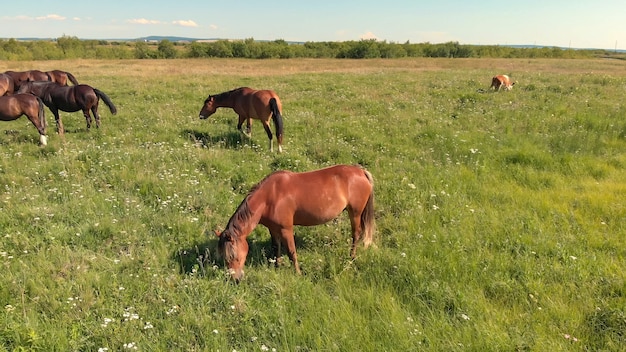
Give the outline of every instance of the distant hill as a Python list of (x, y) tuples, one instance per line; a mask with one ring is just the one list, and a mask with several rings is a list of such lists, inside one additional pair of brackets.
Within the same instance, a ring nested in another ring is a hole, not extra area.
[(173, 42), (183, 42), (206, 41), (210, 41), (221, 40), (218, 38), (193, 38), (189, 37), (167, 36), (146, 36), (148, 37), (143, 37), (135, 39), (131, 39), (128, 41), (138, 41), (155, 42), (159, 42), (163, 40), (167, 40)]

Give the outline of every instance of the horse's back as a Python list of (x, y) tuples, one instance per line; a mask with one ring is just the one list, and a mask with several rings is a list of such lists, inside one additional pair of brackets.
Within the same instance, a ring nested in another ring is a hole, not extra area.
[(10, 120), (18, 118), (23, 114), (36, 114), (39, 109), (39, 103), (37, 98), (30, 94), (16, 94), (9, 96), (0, 96), (0, 115), (5, 120)]
[(372, 186), (365, 174), (363, 169), (357, 166), (343, 165), (338, 165), (327, 168), (299, 173), (284, 171), (275, 172), (266, 178), (262, 183), (269, 206), (269, 217), (279, 218), (283, 222), (292, 222), (292, 225), (300, 225), (309, 226), (323, 224), (337, 217), (346, 207), (351, 206), (357, 207), (364, 206), (372, 191)]
[(282, 110), (282, 106), (278, 95), (272, 90), (259, 90), (248, 87), (242, 87), (238, 89), (240, 96), (240, 102), (239, 107), (234, 110), (239, 110), (239, 113), (244, 113), (244, 115), (250, 115), (247, 117), (265, 118), (271, 115), (270, 101), (272, 98), (276, 99), (279, 109)]

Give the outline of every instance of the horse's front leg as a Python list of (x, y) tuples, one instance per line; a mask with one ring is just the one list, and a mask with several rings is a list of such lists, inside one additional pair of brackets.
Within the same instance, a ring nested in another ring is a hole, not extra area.
[(284, 242), (287, 248), (288, 254), (287, 252), (289, 258), (294, 266), (295, 270), (297, 274), (301, 274), (301, 271), (297, 257), (296, 249), (295, 244), (295, 239), (294, 235), (293, 228), (282, 228), (280, 232), (281, 234), (281, 238)]
[[(241, 115), (239, 115), (238, 125), (237, 126), (238, 130), (248, 137), (249, 138), (251, 138), (251, 120), (250, 118), (246, 118)], [(246, 131), (244, 131), (243, 132), (242, 127), (244, 120), (246, 123)]]
[(281, 241), (274, 233), (279, 233), (281, 232), (277, 231), (271, 234), (272, 244), (272, 253), (273, 257), (269, 260), (274, 262), (275, 266), (278, 267), (282, 264)]
[(61, 136), (65, 135), (64, 134), (64, 127), (61, 120), (58, 109), (51, 109), (52, 112), (55, 118), (55, 122), (57, 127), (57, 133)]
[(275, 253), (277, 257), (277, 265), (279, 263), (278, 258), (280, 258), (280, 247), (283, 243), (287, 248), (287, 254), (293, 265), (297, 274), (301, 274), (301, 271), (297, 257), (293, 227), (290, 228), (274, 228), (270, 229), (270, 231), (275, 248), (278, 248)]

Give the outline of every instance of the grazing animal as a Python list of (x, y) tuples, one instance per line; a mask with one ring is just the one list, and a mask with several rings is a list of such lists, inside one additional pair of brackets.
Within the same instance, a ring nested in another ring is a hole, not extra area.
[(339, 216), (343, 210), (347, 208), (352, 230), (351, 258), (355, 258), (357, 245), (362, 235), (365, 248), (371, 244), (375, 228), (373, 179), (371, 174), (361, 166), (337, 165), (313, 171), (298, 173), (286, 171), (278, 171), (271, 174), (254, 186), (231, 217), (224, 231), (217, 234), (219, 238), (218, 247), (218, 255), (224, 259), (232, 278), (238, 281), (243, 277), (243, 269), (248, 252), (248, 244), (246, 238), (258, 224), (262, 224), (270, 230), (277, 266), (280, 261), (282, 244), (287, 247), (287, 254), (299, 275), (301, 271), (297, 258), (294, 235), (294, 225), (309, 226), (324, 224)]
[(10, 121), (15, 120), (24, 115), (26, 115), (28, 118), (37, 129), (40, 135), (40, 142), (43, 146), (47, 145), (46, 124), (44, 109), (44, 105), (41, 99), (31, 94), (15, 94), (10, 96), (0, 96), (0, 120), (5, 121)]
[(22, 84), (26, 82), (33, 81), (50, 81), (50, 77), (45, 72), (38, 70), (31, 70), (27, 71), (6, 71), (5, 73), (12, 77), (14, 81), (14, 91), (17, 92)]
[(60, 85), (64, 86), (68, 85), (68, 81), (72, 83), (73, 85), (77, 85), (79, 84), (75, 76), (68, 72), (59, 70), (51, 70), (53, 71), (48, 71), (44, 72), (49, 76), (49, 81), (54, 82), (55, 82)]
[(8, 74), (0, 73), (0, 96), (5, 95), (11, 95), (15, 92), (14, 82), (13, 78), (9, 75)]
[(511, 81), (508, 75), (497, 75), (492, 78), (492, 82), (490, 88), (494, 88), (494, 90), (499, 91), (503, 86), (505, 90), (512, 90), (513, 86), (516, 83)]
[(87, 129), (90, 129), (92, 119), (90, 113), (91, 110), (95, 118), (97, 128), (100, 128), (100, 117), (98, 110), (99, 100), (102, 99), (109, 108), (113, 115), (117, 114), (117, 109), (109, 97), (103, 92), (88, 85), (82, 84), (71, 86), (61, 86), (53, 82), (27, 82), (22, 85), (18, 92), (21, 93), (30, 93), (40, 97), (54, 115), (57, 126), (58, 134), (64, 134), (64, 130), (62, 122), (59, 115), (59, 110), (67, 112), (75, 112), (81, 110), (86, 120), (87, 125)]
[(257, 119), (261, 121), (269, 139), (269, 145), (270, 151), (273, 151), (273, 136), (269, 125), (270, 117), (273, 119), (275, 127), (278, 144), (278, 151), (282, 152), (283, 129), (282, 106), (280, 99), (274, 91), (270, 90), (255, 90), (248, 87), (242, 87), (215, 95), (209, 95), (204, 104), (199, 114), (200, 119), (205, 119), (215, 113), (217, 108), (224, 107), (232, 108), (239, 116), (237, 128), (241, 131), (243, 122), (246, 121), (246, 135), (251, 136), (251, 119)]

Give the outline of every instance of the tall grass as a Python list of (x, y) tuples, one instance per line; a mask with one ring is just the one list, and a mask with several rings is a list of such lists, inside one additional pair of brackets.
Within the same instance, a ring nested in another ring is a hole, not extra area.
[[(191, 60), (22, 62), (10, 69), (64, 69), (109, 94), (120, 112), (114, 117), (102, 105), (102, 129), (87, 132), (81, 113), (61, 113), (67, 132), (64, 139), (55, 134), (50, 112), (49, 146), (39, 147), (37, 132), (25, 119), (0, 124), (0, 350), (85, 351), (141, 350), (220, 351), (276, 350), (281, 351), (386, 351), (623, 350), (626, 346), (625, 248), (626, 222), (626, 130), (625, 109), (626, 69), (620, 61), (582, 60), (291, 60)], [(276, 269), (267, 263), (271, 238), (261, 225), (251, 234), (245, 279), (238, 286), (228, 280), (222, 262), (216, 258), (214, 229), (222, 228), (250, 187), (276, 169), (304, 171), (339, 163), (362, 163), (375, 177), (377, 232), (374, 248), (358, 250), (356, 260), (349, 260), (350, 224), (345, 215), (323, 226), (296, 229), (298, 252), (304, 275), (298, 277), (290, 265)], [(205, 96), (245, 85), (276, 90), (283, 101), (285, 122), (284, 154), (270, 153), (260, 123), (253, 123), (251, 140), (237, 133), (235, 112), (223, 109), (203, 122), (197, 116)], [(492, 74), (508, 73), (518, 82), (512, 92), (486, 93)]]

